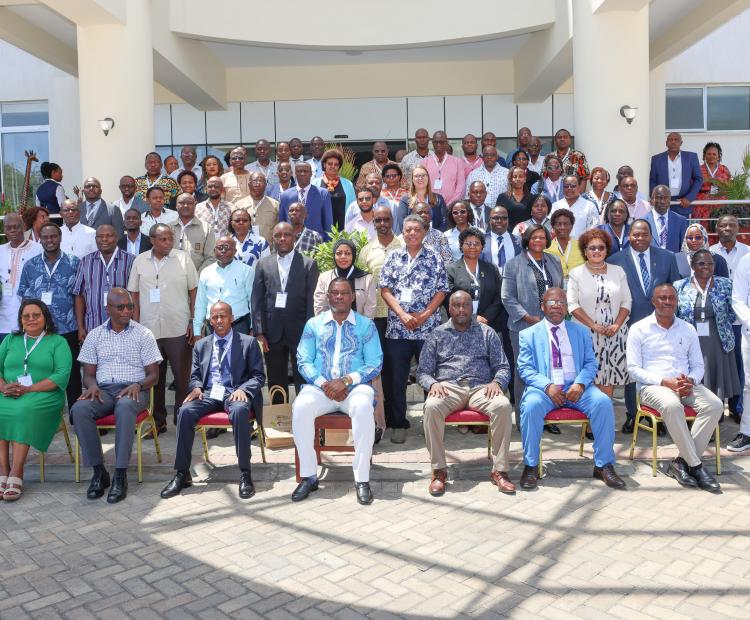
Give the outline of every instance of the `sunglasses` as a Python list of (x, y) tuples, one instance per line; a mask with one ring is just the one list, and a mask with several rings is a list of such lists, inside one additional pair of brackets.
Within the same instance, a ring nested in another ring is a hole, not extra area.
[(699, 240), (703, 240), (703, 237), (700, 235), (696, 235), (698, 236), (687, 236), (686, 239), (690, 241)]
[(135, 309), (134, 308), (134, 304), (132, 303), (129, 303), (125, 304), (109, 304), (111, 307), (120, 312), (126, 309), (131, 310)]
[(563, 184), (563, 188), (566, 189), (576, 189), (578, 186), (578, 184)]

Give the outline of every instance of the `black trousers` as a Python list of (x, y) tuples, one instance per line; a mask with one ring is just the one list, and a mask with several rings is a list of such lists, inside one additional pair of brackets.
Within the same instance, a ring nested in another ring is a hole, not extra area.
[[(289, 376), (288, 372), (290, 360), (292, 368), (293, 378), (296, 395), (300, 392), (304, 381), (298, 370), (297, 363), (297, 346), (292, 347), (283, 341), (275, 343), (268, 343), (269, 351), (264, 354), (267, 371), (267, 383), (269, 390), (272, 386), (277, 385), (282, 387), (287, 396), (287, 402), (289, 402)], [(280, 398), (275, 395), (272, 404), (277, 404), (281, 402)]]
[(391, 385), (391, 369), (390, 358), (385, 355), (386, 345), (385, 333), (387, 322), (387, 317), (373, 319), (378, 332), (380, 342), (383, 353), (383, 364), (381, 372), (381, 379), (384, 397), (384, 413), (386, 422), (392, 419), (392, 410), (390, 401)]
[(72, 364), (70, 376), (66, 390), (66, 394), (69, 411), (82, 394), (82, 381), (80, 364), (77, 359), (80, 352), (80, 347), (78, 339), (78, 331), (65, 333), (60, 335), (67, 341), (72, 357)]
[(418, 363), (424, 340), (395, 339), (387, 338), (384, 357), (390, 361), (390, 391), (386, 393), (386, 398), (391, 404), (391, 417), (385, 417), (388, 428), (411, 428), (406, 415), (407, 411), (406, 394), (412, 358), (416, 358)]
[(166, 402), (166, 380), (167, 362), (171, 367), (175, 382), (175, 394), (174, 417), (175, 423), (177, 418), (179, 408), (186, 396), (190, 370), (191, 354), (186, 335), (170, 338), (161, 338), (156, 340), (161, 355), (163, 359), (159, 367), (159, 379), (154, 388), (154, 407), (153, 415), (158, 427), (165, 424), (167, 419)]

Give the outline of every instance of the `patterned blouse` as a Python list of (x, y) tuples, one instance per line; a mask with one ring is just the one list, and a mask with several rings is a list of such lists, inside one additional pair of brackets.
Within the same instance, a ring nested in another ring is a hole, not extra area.
[[(712, 284), (708, 292), (708, 296), (714, 311), (717, 329), (723, 350), (728, 353), (735, 348), (735, 340), (732, 326), (736, 318), (732, 305), (732, 283), (730, 279), (714, 275)], [(696, 288), (692, 283), (692, 278), (685, 278), (675, 282), (674, 286), (678, 295), (678, 301), (677, 316), (695, 327), (694, 308), (699, 294)]]
[(236, 248), (235, 260), (243, 262), (250, 267), (254, 267), (256, 262), (262, 257), (270, 255), (270, 248), (268, 242), (260, 234), (257, 226), (253, 226), (249, 231), (244, 241), (240, 241), (235, 235), (231, 236), (235, 240)]
[(56, 328), (59, 334), (64, 334), (77, 331), (78, 327), (74, 313), (73, 287), (75, 282), (80, 259), (73, 255), (62, 252), (58, 262), (52, 265), (47, 264), (43, 254), (35, 256), (26, 262), (23, 269), (18, 289), (18, 296), (22, 299), (38, 299), (46, 302), (47, 295), (51, 295), (51, 302), (46, 304), (49, 308)]

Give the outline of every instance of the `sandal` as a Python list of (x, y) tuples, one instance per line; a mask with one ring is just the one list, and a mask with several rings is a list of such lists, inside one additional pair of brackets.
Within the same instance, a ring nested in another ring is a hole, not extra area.
[(23, 479), (16, 477), (9, 477), (7, 480), (7, 484), (2, 496), (4, 501), (15, 501), (19, 499), (23, 491)]
[(0, 476), (0, 500), (1, 500), (7, 486), (8, 476)]

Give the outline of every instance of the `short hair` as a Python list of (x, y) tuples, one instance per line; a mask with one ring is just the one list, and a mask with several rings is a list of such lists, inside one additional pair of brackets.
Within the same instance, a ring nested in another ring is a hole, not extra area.
[(565, 208), (561, 208), (554, 211), (551, 216), (551, 223), (553, 227), (558, 219), (561, 217), (568, 217), (573, 225), (575, 224), (575, 216), (571, 210)]
[(533, 199), (530, 206), (532, 207), (539, 199), (543, 200), (547, 208), (547, 213), (549, 214), (552, 208), (552, 203), (546, 195), (542, 194), (537, 194)]
[(578, 239), (578, 244), (582, 255), (585, 256), (585, 252), (586, 248), (592, 240), (599, 239), (604, 243), (607, 257), (611, 251), (612, 244), (610, 236), (604, 230), (596, 228), (591, 229), (587, 229)]
[(476, 237), (480, 242), (483, 249), (486, 242), (485, 233), (477, 227), (470, 226), (465, 229), (459, 234), (458, 243), (460, 248), (462, 247), (466, 239), (470, 237)]
[(446, 218), (449, 224), (449, 228), (455, 228), (456, 224), (453, 214), (453, 209), (458, 205), (463, 205), (467, 212), (467, 220), (470, 226), (475, 225), (475, 219), (473, 210), (470, 206), (469, 201), (461, 199), (453, 201), (446, 212)]
[(146, 198), (149, 198), (151, 193), (154, 191), (161, 191), (163, 195), (164, 194), (166, 193), (164, 189), (159, 186), (155, 185), (153, 186), (148, 188), (146, 192)]
[(25, 308), (30, 305), (35, 305), (39, 307), (43, 315), (45, 322), (45, 331), (48, 333), (56, 333), (56, 328), (50, 311), (47, 305), (39, 299), (27, 298), (22, 300), (17, 315), (18, 331), (14, 332), (16, 334), (22, 334), (23, 330), (21, 317)]
[(336, 149), (327, 149), (323, 154), (321, 158), (321, 165), (324, 166), (326, 161), (330, 158), (335, 158), (339, 163), (339, 167), (343, 166), (344, 160), (342, 153)]
[(594, 167), (591, 171), (590, 178), (592, 178), (595, 174), (599, 173), (603, 174), (606, 178), (606, 181), (608, 184), (611, 178), (610, 174), (605, 168), (598, 166)]
[(356, 192), (355, 196), (359, 196), (357, 195), (362, 192), (366, 192), (370, 194), (372, 198), (373, 196), (374, 198), (374, 193), (372, 189), (366, 186), (356, 190)]
[(552, 238), (550, 232), (542, 225), (534, 224), (527, 227), (524, 232), (521, 239), (521, 244), (523, 249), (527, 250), (531, 236), (537, 231), (540, 230), (544, 233), (546, 241), (546, 247), (549, 248), (550, 247)]
[(402, 226), (402, 230), (404, 230), (407, 224), (411, 222), (418, 223), (421, 228), (424, 228), (424, 222), (420, 216), (412, 213), (406, 216), (403, 221)]
[(328, 286), (327, 292), (330, 292), (334, 284), (341, 283), (346, 283), (350, 288), (353, 294), (355, 293), (355, 290), (353, 281), (347, 278), (339, 276), (331, 280)]
[(391, 163), (387, 163), (381, 168), (381, 173), (383, 177), (387, 172), (392, 171), (396, 171), (401, 179), (403, 177), (403, 173), (400, 167), (396, 164)]
[(160, 223), (156, 223), (150, 227), (149, 232), (149, 237), (152, 238), (156, 237), (160, 229), (164, 229), (164, 230), (174, 234), (172, 229), (166, 224)]
[(128, 209), (127, 209), (123, 215), (124, 216), (122, 217), (127, 216), (128, 213), (132, 212), (136, 213), (139, 217), (140, 219), (141, 215), (141, 214), (139, 210), (133, 207), (132, 207)]
[(691, 256), (690, 263), (692, 267), (695, 263), (698, 255), (701, 254), (701, 255), (705, 254), (709, 255), (714, 261), (713, 256), (713, 255), (709, 250), (705, 248), (702, 248), (694, 252), (692, 258)]
[(183, 177), (188, 176), (192, 177), (197, 186), (198, 180), (197, 176), (193, 171), (189, 170), (183, 170), (178, 174), (177, 179), (177, 181), (178, 185), (181, 181)]
[(154, 156), (158, 158), (161, 162), (162, 158), (161, 155), (157, 152), (154, 151), (147, 153), (145, 157), (145, 160), (148, 160), (148, 158)]
[(41, 227), (39, 233), (41, 237), (42, 231), (46, 228), (51, 227), (55, 229), (60, 236), (62, 234), (62, 230), (60, 226), (56, 223), (52, 221), (46, 221)]

